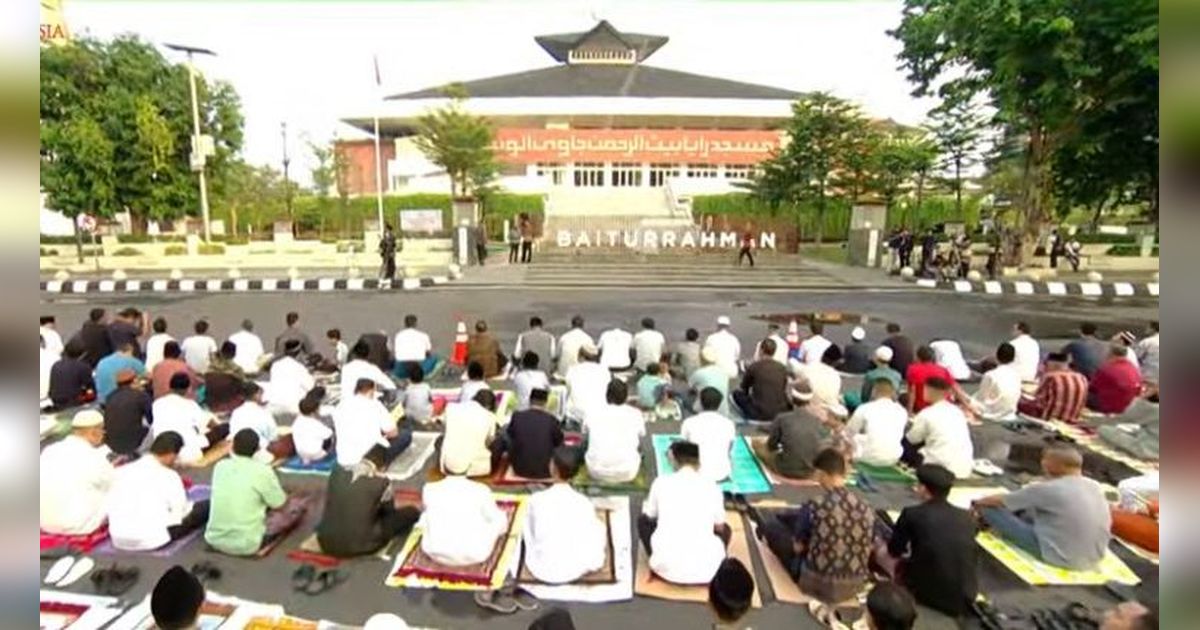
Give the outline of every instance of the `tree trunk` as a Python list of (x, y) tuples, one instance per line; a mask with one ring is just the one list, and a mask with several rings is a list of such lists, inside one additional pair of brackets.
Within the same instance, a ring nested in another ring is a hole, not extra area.
[(823, 236), (823, 223), (825, 212), (825, 206), (826, 200), (824, 182), (819, 186), (817, 213), (814, 237), (814, 241), (817, 246), (821, 245)]
[(1029, 134), (1029, 142), (1025, 152), (1025, 160), (1023, 164), (1021, 206), (1018, 211), (1022, 223), (1013, 232), (1013, 237), (1018, 239), (1019, 247), (1016, 251), (1017, 255), (1016, 264), (1022, 266), (1030, 259), (1035, 248), (1042, 229), (1046, 225), (1045, 204), (1048, 183), (1047, 172), (1049, 151), (1044, 129), (1032, 122)]
[(1098, 229), (1098, 225), (1105, 205), (1106, 199), (1102, 197), (1097, 203), (1096, 207), (1089, 223), (1089, 231), (1092, 233), (1096, 233)]
[(962, 217), (962, 186), (961, 169), (962, 157), (956, 156), (954, 160), (955, 164), (955, 207), (957, 216)]
[(921, 212), (923, 204), (924, 189), (926, 174), (923, 170), (918, 173), (917, 181), (916, 200), (916, 206), (917, 212)]
[(72, 221), (75, 235), (76, 246), (78, 262), (82, 264), (84, 261), (82, 246), (82, 234), (78, 226), (77, 217), (72, 217)]

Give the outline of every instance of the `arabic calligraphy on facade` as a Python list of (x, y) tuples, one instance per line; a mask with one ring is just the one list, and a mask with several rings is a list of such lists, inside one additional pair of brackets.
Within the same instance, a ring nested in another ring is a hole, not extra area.
[(781, 134), (775, 131), (755, 130), (722, 131), (688, 130), (617, 129), (605, 130), (499, 129), (492, 147), (502, 160), (520, 163), (547, 162), (596, 162), (617, 161), (640, 162), (678, 162), (724, 164), (755, 164), (768, 158), (780, 145)]

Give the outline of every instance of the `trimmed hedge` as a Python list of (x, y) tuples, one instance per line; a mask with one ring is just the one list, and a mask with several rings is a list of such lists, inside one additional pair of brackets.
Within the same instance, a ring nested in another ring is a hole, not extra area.
[[(361, 234), (363, 221), (377, 217), (376, 199), (372, 197), (350, 198), (343, 212), (340, 200), (335, 198), (326, 200), (323, 207), (318, 198), (310, 196), (296, 198), (293, 203), (298, 231), (305, 232), (315, 231), (322, 235), (335, 234)], [(398, 224), (398, 211), (414, 209), (432, 209), (441, 210), (443, 214), (443, 225), (448, 229), (452, 224), (452, 204), (449, 194), (424, 193), (407, 195), (385, 196), (383, 200), (385, 221)], [(506, 193), (498, 193), (490, 198), (483, 211), (489, 224), (516, 216), (523, 212), (539, 217), (544, 211), (543, 197), (539, 194), (522, 195)], [(270, 222), (256, 227), (256, 231), (270, 229)]]
[(1072, 237), (1082, 244), (1137, 244), (1137, 237), (1134, 235), (1111, 234), (1101, 233), (1078, 233)]
[[(1114, 244), (1106, 252), (1107, 255), (1117, 257), (1139, 257), (1141, 254), (1141, 247), (1137, 244)], [(1160, 249), (1157, 245), (1152, 248), (1151, 257), (1158, 257), (1160, 254)]]

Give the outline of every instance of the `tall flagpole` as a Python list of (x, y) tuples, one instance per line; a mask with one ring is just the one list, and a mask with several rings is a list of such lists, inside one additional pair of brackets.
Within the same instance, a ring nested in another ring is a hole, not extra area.
[(381, 98), (381, 83), (377, 55), (374, 58), (375, 79), (377, 87), (375, 103), (373, 104), (374, 122), (375, 179), (378, 227), (382, 236), (384, 229), (383, 192), (382, 159), (380, 145), (379, 110)]

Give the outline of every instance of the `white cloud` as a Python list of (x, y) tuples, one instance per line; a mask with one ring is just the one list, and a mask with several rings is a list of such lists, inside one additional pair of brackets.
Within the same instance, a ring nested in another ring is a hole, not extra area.
[(385, 94), (553, 65), (554, 61), (532, 40), (533, 35), (584, 30), (594, 25), (592, 15), (608, 20), (621, 30), (670, 36), (670, 41), (646, 63), (656, 66), (803, 91), (826, 90), (859, 103), (872, 116), (910, 123), (921, 122), (931, 102), (913, 98), (895, 57), (901, 46), (885, 33), (900, 20), (901, 2), (666, 2), (557, 0), (518, 2), (285, 3), (65, 2), (66, 19), (73, 32), (105, 37), (131, 31), (154, 43), (175, 42), (210, 48), (219, 56), (199, 59), (198, 66), (209, 76), (230, 81), (241, 95), (246, 123), (245, 158), (252, 162), (278, 165), (281, 159), (280, 122), (288, 121), (293, 168), (306, 181), (309, 156), (303, 141), (356, 136), (358, 132), (339, 122), (340, 117), (363, 110), (377, 95), (371, 57), (378, 53)]

